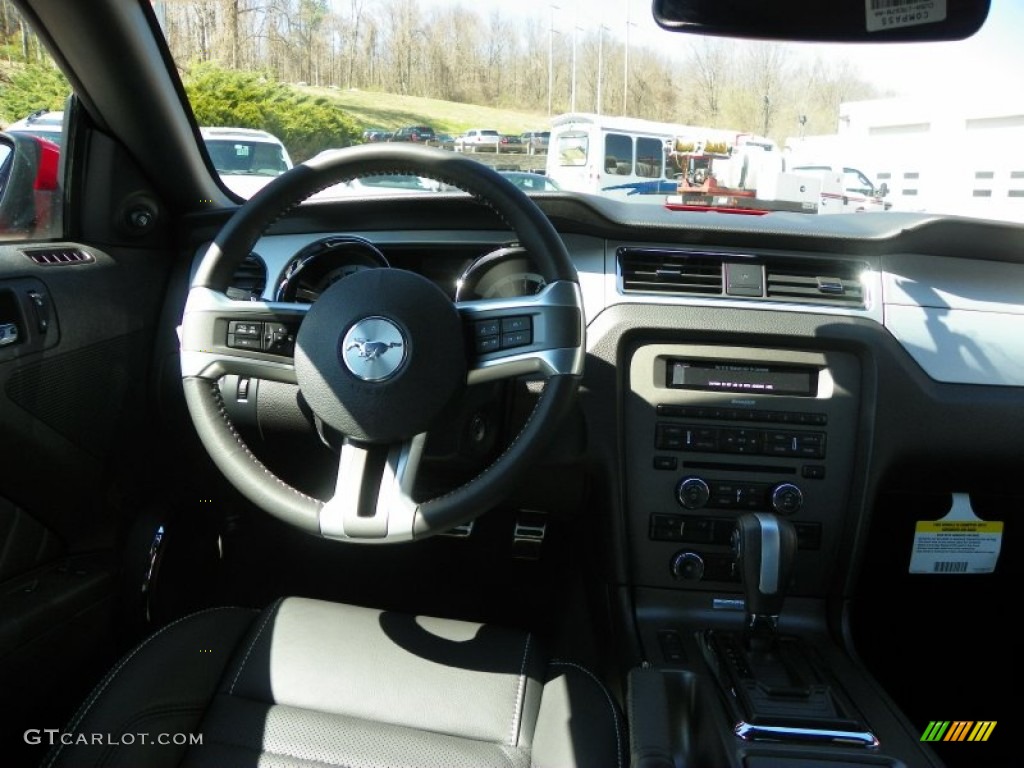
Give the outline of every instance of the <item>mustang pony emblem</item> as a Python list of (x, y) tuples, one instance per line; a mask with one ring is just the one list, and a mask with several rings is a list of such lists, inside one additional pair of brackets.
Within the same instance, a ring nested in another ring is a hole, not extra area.
[(356, 338), (345, 350), (347, 352), (354, 349), (358, 350), (358, 356), (367, 360), (373, 360), (377, 359), (391, 348), (401, 347), (403, 342), (392, 342), (370, 341), (363, 339)]

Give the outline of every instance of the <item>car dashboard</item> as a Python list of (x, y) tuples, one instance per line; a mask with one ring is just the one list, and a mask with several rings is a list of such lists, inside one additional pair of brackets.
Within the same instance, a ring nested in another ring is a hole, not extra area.
[[(587, 357), (571, 437), (535, 477), (534, 511), (569, 515), (599, 534), (602, 575), (629, 628), (618, 639), (626, 656), (660, 670), (692, 700), (714, 695), (693, 664), (702, 651), (688, 639), (694, 627), (731, 626), (743, 616), (742, 590), (735, 564), (734, 521), (745, 511), (788, 518), (798, 533), (795, 568), (780, 626), (828, 639), (817, 644), (876, 728), (900, 759), (917, 759), (905, 725), (892, 725), (884, 695), (864, 684), (832, 641), (845, 633), (864, 583), (883, 590), (906, 579), (913, 527), (908, 509), (942, 517), (951, 494), (967, 494), (979, 508), (1015, 495), (1012, 481), (1024, 431), (1024, 355), (1021, 229), (1012, 225), (893, 213), (821, 217), (793, 214), (748, 217), (671, 211), (574, 195), (554, 194), (534, 198), (558, 229), (577, 269), (585, 308)], [(544, 280), (490, 210), (460, 194), (304, 206), (266, 232), (232, 281), (235, 299), (313, 301), (322, 287), (359, 269), (388, 265), (424, 274), (454, 300), (526, 296), (543, 288)], [(235, 379), (221, 386), (229, 413), (242, 424), (255, 421), (254, 385)], [(569, 467), (586, 475), (588, 492), (563, 509), (566, 494), (557, 492)], [(728, 733), (729, 725), (695, 719), (693, 727)], [(193, 271), (206, 248), (205, 241), (193, 250)], [(952, 556), (934, 568), (959, 568)], [(707, 759), (735, 760), (711, 749)]]

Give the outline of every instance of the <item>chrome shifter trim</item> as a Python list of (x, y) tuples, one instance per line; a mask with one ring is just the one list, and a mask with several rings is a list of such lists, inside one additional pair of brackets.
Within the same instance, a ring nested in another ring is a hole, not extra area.
[(741, 721), (734, 728), (735, 735), (746, 741), (768, 740), (772, 741), (846, 745), (865, 747), (877, 747), (880, 743), (871, 731), (855, 731), (759, 725), (754, 725)]

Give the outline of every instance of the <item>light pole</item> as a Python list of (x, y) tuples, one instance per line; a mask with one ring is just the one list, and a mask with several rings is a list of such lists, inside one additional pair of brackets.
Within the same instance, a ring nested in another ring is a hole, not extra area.
[(628, 111), (629, 73), (629, 37), (630, 27), (636, 25), (630, 19), (630, 4), (631, 0), (625, 0), (626, 11), (625, 28), (624, 51), (623, 97), (622, 108), (622, 114), (626, 115)]
[(554, 24), (554, 14), (555, 10), (560, 10), (560, 6), (550, 4), (549, 34), (548, 67), (548, 89), (547, 110), (549, 117), (552, 113), (553, 74), (553, 46)]
[(596, 113), (601, 115), (602, 109), (602, 95), (603, 85), (602, 81), (603, 73), (603, 34), (607, 27), (602, 23), (599, 27), (599, 39), (598, 62), (597, 83), (596, 106)]
[(571, 88), (570, 95), (570, 112), (576, 112), (576, 83), (577, 61), (577, 31), (579, 30), (578, 21), (578, 0), (577, 1), (574, 13), (572, 40)]

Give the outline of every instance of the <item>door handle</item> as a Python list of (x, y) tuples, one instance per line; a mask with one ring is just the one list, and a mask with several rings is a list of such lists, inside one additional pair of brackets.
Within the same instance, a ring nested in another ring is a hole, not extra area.
[(0, 322), (0, 347), (6, 346), (15, 343), (19, 340), (19, 333), (17, 325), (14, 323), (6, 323)]

